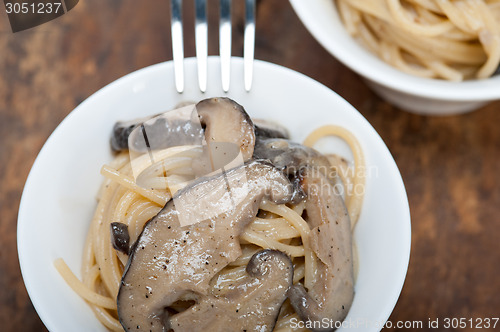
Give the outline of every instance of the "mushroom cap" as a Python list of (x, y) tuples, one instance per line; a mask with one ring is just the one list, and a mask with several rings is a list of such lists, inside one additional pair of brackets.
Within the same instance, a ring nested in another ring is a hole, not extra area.
[(214, 142), (220, 142), (233, 143), (238, 145), (242, 153), (244, 162), (250, 160), (253, 154), (255, 142), (255, 132), (252, 120), (242, 106), (230, 98), (222, 97), (216, 97), (203, 100), (196, 104), (196, 108), (202, 127), (205, 127), (205, 139), (208, 145)]

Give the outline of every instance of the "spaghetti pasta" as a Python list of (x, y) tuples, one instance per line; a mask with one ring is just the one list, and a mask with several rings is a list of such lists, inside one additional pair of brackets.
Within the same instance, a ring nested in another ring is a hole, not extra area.
[(372, 52), (386, 62), (403, 71), (413, 75), (431, 78), (438, 78), (454, 81), (477, 78), (482, 79), (492, 76), (498, 68), (500, 63), (500, 3), (495, 0), (343, 0), (336, 0), (337, 7), (348, 32)]
[[(160, 187), (144, 188), (134, 183), (132, 167), (128, 153), (122, 152), (109, 164), (102, 167), (101, 173), (105, 178), (99, 193), (98, 204), (86, 239), (82, 268), (82, 281), (78, 280), (61, 258), (53, 262), (56, 268), (71, 288), (89, 304), (96, 316), (111, 331), (122, 331), (122, 327), (118, 319), (116, 300), (122, 276), (128, 257), (113, 248), (110, 239), (110, 223), (119, 222), (128, 226), (132, 243), (136, 241), (147, 221), (154, 217), (171, 197), (180, 183), (195, 178), (192, 170), (185, 167), (198, 156), (201, 150), (173, 147), (157, 153), (161, 172), (155, 171), (149, 174), (160, 183), (174, 185), (171, 187)], [(210, 282), (211, 292), (218, 295), (223, 294), (230, 288), (227, 286), (245, 277), (245, 268), (253, 255), (264, 248), (276, 249), (285, 252), (291, 257), (294, 268), (293, 284), (302, 283), (310, 290), (318, 279), (318, 269), (316, 256), (309, 243), (311, 229), (303, 216), (306, 206), (304, 201), (294, 204), (280, 205), (265, 201), (260, 204), (260, 213), (246, 228), (240, 237), (242, 255), (223, 269)], [(320, 139), (327, 136), (338, 136), (347, 142), (353, 151), (355, 171), (343, 178), (344, 182), (356, 184), (364, 182), (363, 175), (364, 160), (360, 145), (354, 136), (344, 128), (336, 126), (325, 126), (314, 131), (303, 144), (311, 147)], [(280, 331), (298, 331), (301, 329), (292, 329), (291, 320), (298, 317), (287, 299), (282, 308), (275, 330)], [(353, 228), (359, 217), (363, 196), (350, 192), (346, 197), (346, 202)], [(182, 304), (172, 305), (172, 310), (184, 310)], [(340, 165), (330, 165), (337, 174)], [(143, 170), (150, 169), (144, 165)], [(178, 177), (176, 181), (169, 179)]]

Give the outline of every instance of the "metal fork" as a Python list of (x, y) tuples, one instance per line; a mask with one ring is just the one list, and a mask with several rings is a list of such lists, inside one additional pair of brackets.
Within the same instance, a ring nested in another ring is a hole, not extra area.
[[(198, 81), (200, 90), (205, 93), (207, 86), (207, 64), (208, 50), (207, 15), (206, 4), (207, 0), (195, 0), (195, 33), (196, 53), (198, 69)], [(220, 0), (219, 43), (219, 51), (221, 62), (222, 89), (227, 93), (230, 86), (230, 75), (231, 43), (232, 39), (231, 30), (231, 0)], [(171, 0), (171, 25), (173, 58), (176, 90), (181, 94), (184, 89), (184, 74), (183, 61), (184, 57), (183, 42), (182, 11), (182, 0)], [(250, 91), (253, 77), (253, 66), (255, 39), (255, 0), (245, 0), (245, 15), (244, 48), (243, 52), (244, 62), (244, 84), (246, 91)]]

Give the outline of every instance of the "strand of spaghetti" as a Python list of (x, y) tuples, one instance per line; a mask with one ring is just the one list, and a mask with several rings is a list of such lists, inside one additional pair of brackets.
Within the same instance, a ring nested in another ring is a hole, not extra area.
[(474, 2), (469, 4), (469, 6), (473, 6), (477, 15), (481, 17), (485, 28), (479, 32), (479, 40), (485, 49), (488, 56), (488, 59), (478, 71), (477, 78), (485, 78), (491, 76), (496, 70), (500, 62), (500, 26), (493, 16), (484, 2)]
[(468, 32), (475, 35), (474, 29), (468, 24), (465, 16), (463, 10), (460, 10), (456, 4), (452, 4), (449, 0), (436, 0), (435, 2), (452, 23), (460, 29), (460, 30)]
[(476, 33), (482, 28), (484, 27), (484, 23), (481, 17), (478, 16), (473, 6), (469, 5), (475, 1), (471, 0), (469, 1), (458, 1), (454, 3), (461, 12), (465, 22), (469, 27), (470, 29)]
[(305, 265), (303, 264), (298, 264), (294, 266), (294, 267), (293, 283), (295, 284), (305, 277)]
[(62, 258), (59, 258), (54, 261), (54, 265), (58, 272), (64, 279), (69, 286), (78, 294), (83, 298), (89, 302), (104, 308), (112, 309), (116, 308), (115, 301), (111, 298), (100, 295), (89, 289), (77, 278), (66, 264)]
[(135, 202), (127, 213), (127, 223), (129, 227), (130, 240), (132, 243), (136, 241), (143, 229), (146, 222), (156, 215), (162, 209), (152, 202), (147, 200), (142, 199)]
[(105, 179), (103, 188), (101, 192), (101, 196), (98, 203), (96, 210), (92, 219), (90, 227), (85, 244), (84, 251), (82, 269), (82, 275), (84, 276), (88, 273), (88, 268), (93, 265), (96, 260), (96, 249), (99, 250), (99, 248), (96, 248), (96, 241), (99, 237), (99, 225), (103, 222), (104, 216), (107, 210), (114, 193), (119, 184), (113, 182), (109, 179)]
[(97, 265), (93, 265), (89, 270), (88, 274), (83, 282), (88, 289), (95, 289), (95, 283), (100, 274), (99, 266)]
[[(443, 15), (439, 15), (437, 14), (433, 11), (423, 6), (413, 4), (412, 3), (411, 8), (418, 19), (420, 21), (433, 24), (442, 22), (444, 18), (443, 19)], [(452, 31), (456, 31), (456, 27), (450, 21), (450, 23), (452, 27), (450, 31), (444, 33), (442, 34), (447, 34)], [(407, 2), (411, 4), (411, 0)]]
[(112, 220), (116, 222), (124, 222), (127, 211), (132, 203), (138, 199), (138, 195), (135, 191), (128, 190), (120, 199), (115, 210), (114, 209), (111, 221)]
[(409, 13), (405, 12), (399, 0), (386, 0), (390, 11), (395, 22), (400, 24), (402, 28), (411, 33), (415, 35), (421, 35), (425, 36), (432, 37), (438, 36), (449, 31), (454, 27), (452, 23), (448, 21), (443, 21), (439, 23), (431, 25), (425, 25), (419, 24), (414, 21), (408, 17)]
[[(378, 40), (366, 24), (362, 23), (364, 24), (359, 24), (358, 29), (359, 27), (359, 35), (365, 46), (366, 47), (372, 52), (380, 56), (380, 50), (379, 46), (380, 42)], [(366, 20), (365, 16), (364, 19)]]
[(296, 205), (292, 207), (292, 209), (296, 214), (301, 216), (303, 213), (305, 209), (305, 204), (306, 202), (307, 201), (303, 200), (297, 204)]
[(143, 188), (137, 185), (133, 179), (120, 173), (114, 169), (106, 165), (104, 165), (101, 170), (101, 174), (115, 181), (126, 188), (134, 191), (146, 198), (154, 202), (160, 206), (163, 206), (171, 197), (168, 193), (163, 194), (155, 190), (151, 191)]
[(300, 236), (300, 233), (288, 223), (286, 219), (282, 218), (267, 219), (263, 218), (255, 218), (253, 222), (248, 225), (247, 228), (256, 231), (262, 232), (278, 241), (288, 239), (294, 238)]
[(500, 36), (498, 34), (491, 38), (495, 38), (498, 42), (493, 45), (489, 53), (488, 61), (480, 68), (477, 74), (477, 78), (485, 78), (489, 77), (496, 72), (499, 66), (500, 62)]
[(136, 153), (132, 152), (131, 165), (132, 168), (137, 175), (141, 173), (152, 165), (158, 162), (162, 163), (163, 161), (168, 160), (173, 157), (184, 157), (193, 158), (200, 155), (202, 151), (201, 146), (195, 145), (186, 145), (182, 146), (176, 146), (161, 150), (155, 151), (150, 154), (145, 152), (137, 156)]
[[(407, 36), (403, 36), (400, 32), (388, 32), (388, 35), (402, 45), (405, 50), (411, 52), (415, 59), (418, 59), (418, 63), (433, 71), (433, 76), (455, 81), (460, 81), (464, 79), (466, 72), (464, 71), (460, 71), (457, 63), (454, 64), (457, 69), (452, 68), (445, 62), (453, 63), (453, 61), (449, 62), (450, 59), (447, 59), (439, 55), (433, 55), (429, 56), (427, 50), (415, 48), (416, 47), (410, 45), (411, 42), (407, 43), (408, 39)], [(478, 65), (482, 58), (477, 58), (478, 60), (465, 65)]]
[(347, 2), (341, 1), (337, 3), (339, 10), (340, 15), (345, 23), (346, 28), (349, 34), (351, 35), (355, 35), (357, 31), (357, 27), (356, 26), (360, 23), (361, 19), (359, 12), (351, 9), (349, 4)]
[[(108, 328), (112, 329), (120, 326), (119, 322), (113, 317), (111, 316), (105, 308), (90, 303), (91, 307), (100, 308), (99, 312), (94, 311), (97, 317), (104, 325), (109, 326)], [(86, 279), (85, 284), (88, 289), (91, 289), (98, 293), (99, 293), (99, 288), (96, 284), (101, 273), (100, 269), (98, 265), (93, 265), (90, 269), (88, 274), (85, 279)], [(117, 311), (116, 305), (115, 301), (115, 307), (109, 310)]]
[(269, 224), (271, 225), (260, 224), (262, 225), (253, 225), (248, 227), (247, 229), (255, 232), (260, 233), (268, 238), (272, 238), (274, 241), (278, 241), (282, 243), (287, 244), (286, 242), (296, 237), (300, 236), (297, 230), (290, 226), (282, 225), (275, 225)]
[[(360, 143), (352, 133), (343, 127), (334, 125), (327, 125), (316, 129), (305, 139), (303, 144), (307, 146), (312, 147), (316, 144), (319, 139), (329, 136), (337, 136), (344, 140), (349, 146), (352, 152), (354, 159), (354, 170), (353, 190), (352, 197), (347, 207), (351, 221), (351, 228), (354, 228), (358, 220), (362, 205), (365, 186), (365, 162), (363, 152)], [(358, 192), (359, 188), (363, 189), (362, 193)]]
[[(128, 226), (129, 236), (133, 229), (129, 223), (131, 219), (127, 218), (128, 212), (132, 205), (143, 197), (134, 192), (130, 190), (126, 190), (122, 196), (120, 197), (116, 206), (111, 212), (110, 222), (119, 222), (124, 224)], [(126, 265), (128, 258), (128, 256), (120, 252), (114, 251), (114, 253), (122, 265)], [(121, 267), (117, 267), (117, 273), (122, 271)], [(132, 220), (135, 225), (136, 220), (132, 219)], [(132, 237), (132, 243), (136, 240)]]
[(430, 69), (423, 66), (417, 66), (408, 64), (403, 58), (400, 51), (398, 46), (391, 44), (389, 50), (392, 54), (392, 58), (394, 59), (394, 63), (395, 67), (410, 74), (417, 76), (430, 78), (435, 76), (435, 73)]
[(452, 68), (441, 61), (432, 60), (430, 61), (426, 60), (422, 60), (426, 65), (429, 69), (430, 68), (441, 77), (446, 79), (450, 81), (458, 82), (463, 81), (464, 77), (463, 73), (456, 69)]
[(293, 210), (288, 207), (284, 205), (277, 205), (272, 203), (268, 201), (263, 201), (260, 206), (261, 209), (267, 211), (274, 213), (284, 218), (289, 221), (294, 228), (298, 230), (302, 238), (306, 238), (310, 235), (310, 230), (309, 226), (305, 220)]
[(304, 256), (305, 252), (304, 247), (292, 246), (281, 243), (273, 239), (267, 238), (263, 233), (262, 235), (252, 230), (246, 229), (240, 236), (240, 238), (249, 242), (260, 246), (264, 248), (268, 248), (282, 251), (286, 253), (292, 257), (299, 257)]
[(383, 22), (373, 20), (373, 18), (367, 17), (367, 22), (377, 28), (376, 33), (379, 38), (388, 38), (394, 41), (409, 53), (418, 55), (421, 58), (429, 58), (438, 57), (444, 61), (448, 61), (460, 64), (472, 64), (481, 65), (486, 59), (486, 55), (483, 48), (478, 44), (472, 44), (451, 40), (447, 40), (441, 37), (434, 37), (418, 36), (405, 33), (403, 30), (397, 29)]
[(410, 2), (434, 12), (440, 14), (442, 14), (442, 11), (440, 9), (433, 0), (407, 0)]
[(105, 309), (99, 306), (95, 305), (90, 305), (91, 308), (94, 313), (94, 314), (102, 324), (110, 330), (113, 331), (118, 332), (123, 331), (123, 327), (122, 326), (116, 318), (109, 314), (109, 312)]
[[(192, 162), (192, 158), (186, 157), (177, 157), (170, 159), (162, 160), (150, 166), (144, 170), (139, 173), (137, 169), (133, 169), (136, 182), (141, 184), (146, 181), (151, 178), (160, 177), (164, 177), (165, 174), (169, 175), (173, 172), (171, 171), (181, 168), (190, 166)], [(166, 188), (164, 182), (162, 189)], [(151, 186), (145, 186), (149, 188)]]
[(157, 205), (148, 200), (144, 199), (140, 197), (132, 204), (126, 212), (125, 224), (127, 224), (131, 244), (134, 243), (137, 239), (139, 235), (142, 230), (140, 223), (137, 219), (139, 215), (141, 215), (144, 210), (148, 207), (152, 205), (159, 209), (161, 209)]
[[(477, 37), (472, 33), (468, 31), (461, 30), (447, 17), (448, 22), (452, 27), (450, 30), (445, 32), (440, 35), (442, 37), (449, 38), (454, 40), (467, 41), (475, 39)], [(438, 23), (443, 21), (443, 15), (441, 14), (438, 15), (424, 7), (420, 6), (415, 6), (415, 11), (417, 19), (421, 21), (432, 23)]]
[(98, 235), (95, 244), (95, 258), (101, 269), (101, 279), (105, 286), (111, 297), (116, 298), (121, 278), (121, 268), (115, 251), (111, 244), (110, 237), (111, 239), (110, 226), (112, 219), (112, 213), (116, 208), (119, 201), (123, 194), (127, 192), (127, 188), (121, 186), (117, 188), (109, 205), (111, 207), (105, 212), (103, 221), (98, 226)]
[(351, 7), (375, 17), (389, 23), (393, 21), (385, 0), (373, 0), (369, 1), (363, 0), (343, 0), (348, 2)]
[(291, 209), (284, 205), (277, 205), (266, 201), (261, 204), (260, 208), (267, 211), (280, 215), (289, 221), (300, 233), (303, 242), (305, 262), (305, 271), (304, 284), (306, 288), (310, 289), (315, 282), (317, 277), (316, 260), (316, 256), (309, 246), (309, 240), (310, 230), (309, 226), (305, 220)]
[(132, 243), (136, 241), (139, 235), (142, 231), (146, 222), (156, 215), (162, 209), (155, 204), (149, 201), (145, 200), (140, 200), (135, 203), (128, 212), (127, 222), (129, 225), (130, 239)]
[[(85, 240), (83, 251), (81, 271), (84, 282), (87, 274), (88, 275), (90, 271), (89, 270), (95, 263), (95, 258), (93, 248), (94, 248), (93, 243), (93, 239), (95, 238), (91, 235), (93, 234), (92, 230), (90, 229)], [(91, 228), (92, 228), (93, 224), (91, 224)]]

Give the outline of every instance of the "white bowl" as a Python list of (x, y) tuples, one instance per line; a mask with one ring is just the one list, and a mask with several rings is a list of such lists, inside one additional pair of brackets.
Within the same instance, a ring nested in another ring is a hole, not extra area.
[(491, 101), (500, 99), (500, 75), (484, 80), (472, 80), (461, 82), (449, 82), (444, 80), (421, 78), (404, 73), (390, 66), (364, 48), (351, 37), (345, 29), (338, 14), (334, 0), (290, 0), (295, 11), (306, 27), (324, 48), (345, 65), (365, 78), (369, 86), (384, 99), (405, 110), (423, 114), (441, 115), (462, 113), (474, 110), (486, 104)]
[[(25, 186), (21, 202), (18, 221), (18, 249), (21, 268), (26, 287), (37, 312), (48, 329), (53, 332), (72, 331), (105, 331), (84, 301), (70, 289), (55, 269), (52, 261), (61, 256), (79, 277), (84, 240), (96, 205), (95, 197), (102, 179), (99, 173), (101, 165), (112, 159), (108, 142), (113, 124), (118, 120), (131, 119), (164, 111), (185, 100), (195, 101), (212, 96), (222, 96), (218, 58), (209, 58), (209, 78), (212, 83), (205, 94), (200, 93), (197, 87), (195, 59), (187, 59), (185, 63), (187, 87), (182, 95), (175, 92), (173, 77), (173, 64), (169, 62), (151, 66), (128, 75), (101, 89), (76, 108), (58, 127), (49, 138), (35, 161)], [(336, 124), (346, 127), (357, 137), (363, 148), (368, 169), (374, 170), (366, 182), (366, 194), (361, 216), (354, 235), (359, 257), (359, 271), (355, 287), (356, 294), (346, 322), (368, 322), (368, 331), (377, 331), (389, 316), (399, 296), (406, 274), (410, 250), (410, 216), (406, 193), (400, 174), (394, 161), (383, 141), (370, 125), (353, 107), (331, 90), (307, 77), (277, 65), (256, 61), (252, 91), (248, 94), (243, 87), (243, 60), (235, 57), (232, 66), (231, 90), (227, 95), (242, 104), (251, 116), (279, 121), (291, 130), (293, 140), (301, 141), (316, 127), (326, 124)], [(334, 141), (329, 150), (345, 151), (338, 141)]]

